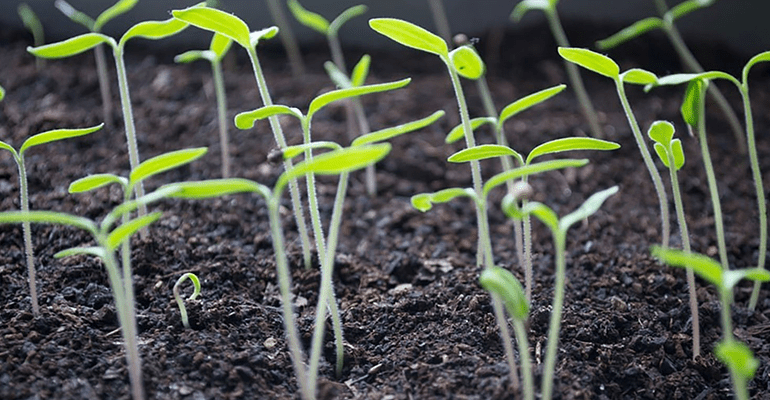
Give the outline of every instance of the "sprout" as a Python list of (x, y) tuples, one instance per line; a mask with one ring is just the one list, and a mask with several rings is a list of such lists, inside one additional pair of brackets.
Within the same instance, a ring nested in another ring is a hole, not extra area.
[[(21, 19), (24, 26), (29, 30), (33, 37), (33, 42), (35, 46), (41, 46), (45, 43), (43, 26), (36, 14), (28, 4), (24, 3), (19, 3), (17, 10), (18, 14)], [(39, 71), (45, 67), (45, 60), (37, 59), (36, 62), (36, 69)]]
[[(0, 149), (8, 150), (13, 156), (18, 168), (20, 187), (19, 185), (20, 202), (21, 212), (29, 212), (28, 182), (24, 156), (27, 149), (38, 145), (89, 134), (102, 128), (104, 124), (101, 124), (90, 128), (78, 129), (61, 129), (44, 132), (33, 136), (27, 139), (17, 151), (10, 145), (0, 140)], [(39, 315), (39, 307), (36, 287), (35, 264), (32, 243), (30, 222), (24, 222), (22, 226), (24, 241), (32, 308), (34, 315)]]
[(188, 329), (190, 328), (188, 317), (184, 301), (179, 293), (180, 285), (188, 278), (193, 284), (194, 290), (187, 300), (190, 301), (195, 300), (200, 295), (201, 289), (200, 279), (193, 273), (185, 273), (177, 280), (173, 287), (173, 294), (179, 308), (184, 327)]
[[(556, 8), (560, 0), (524, 0), (517, 4), (511, 14), (510, 18), (518, 23), (529, 10), (539, 10), (544, 13), (548, 21), (550, 29), (559, 47), (571, 47), (560, 21)], [(565, 61), (565, 65), (570, 81), (573, 86), (584, 116), (588, 122), (593, 137), (601, 138), (604, 136), (600, 126), (596, 112), (590, 98), (587, 93), (578, 68), (574, 65)]]

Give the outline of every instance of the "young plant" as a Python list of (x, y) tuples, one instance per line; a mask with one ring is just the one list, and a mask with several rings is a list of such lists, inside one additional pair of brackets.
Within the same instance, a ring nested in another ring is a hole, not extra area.
[[(757, 265), (759, 269), (764, 269), (766, 264), (768, 235), (767, 207), (762, 177), (756, 145), (753, 117), (749, 93), (748, 76), (752, 67), (758, 63), (770, 61), (770, 51), (766, 51), (751, 58), (745, 65), (742, 71), (742, 77), (741, 81), (729, 74), (719, 71), (713, 71), (696, 74), (675, 74), (661, 78), (652, 86), (665, 85), (675, 85), (689, 82), (695, 80), (701, 80), (705, 82), (717, 79), (727, 80), (737, 87), (741, 95), (744, 109), (746, 132), (749, 158), (754, 182), (758, 205), (760, 238)], [(749, 309), (754, 310), (759, 298), (760, 282), (755, 282), (749, 304)]]
[(715, 286), (719, 293), (721, 305), (721, 321), (723, 333), (723, 338), (715, 347), (714, 352), (718, 359), (724, 363), (730, 372), (735, 398), (739, 400), (746, 400), (750, 399), (747, 387), (747, 382), (752, 379), (760, 363), (745, 344), (734, 338), (730, 309), (733, 299), (733, 289), (741, 279), (746, 279), (758, 282), (765, 282), (770, 281), (770, 272), (764, 269), (754, 268), (735, 270), (725, 269), (716, 261), (706, 256), (695, 253), (687, 253), (671, 249), (666, 250), (653, 245), (652, 254), (663, 262), (672, 266), (681, 267), (692, 269), (702, 278)]
[[(671, 184), (683, 248), (685, 254), (691, 254), (691, 247), (681, 195), (677, 172), (682, 168), (685, 162), (681, 141), (673, 138), (674, 132), (674, 127), (671, 123), (664, 121), (656, 121), (651, 126), (647, 135), (655, 142), (654, 147), (657, 154), (670, 173)], [(693, 361), (700, 355), (700, 335), (697, 297), (696, 293), (694, 275), (692, 268), (687, 268), (687, 280), (689, 292), (689, 300), (692, 319), (693, 347)]]
[(266, 0), (267, 6), (273, 20), (282, 33), (280, 37), (286, 52), (293, 75), (296, 78), (302, 77), (305, 73), (305, 68), (304, 63), (297, 40), (285, 15), (283, 9), (279, 0)]
[[(510, 17), (513, 20), (518, 23), (529, 10), (539, 10), (543, 12), (547, 19), (552, 33), (559, 47), (571, 47), (560, 21), (556, 8), (560, 0), (524, 0), (516, 5)], [(588, 122), (592, 136), (599, 138), (604, 136), (598, 121), (598, 117), (590, 98), (587, 93), (583, 82), (577, 67), (569, 62), (565, 62), (565, 66), (571, 83), (574, 88), (579, 103), (584, 116)]]
[(625, 83), (647, 85), (655, 83), (658, 78), (652, 73), (642, 69), (630, 69), (621, 73), (618, 65), (608, 57), (586, 49), (560, 47), (558, 51), (562, 58), (598, 74), (608, 77), (614, 81), (619, 98), (645, 165), (651, 177), (658, 198), (661, 217), (661, 243), (664, 248), (669, 246), (670, 226), (670, 221), (668, 200), (660, 174), (655, 166), (642, 134), (641, 129), (634, 115), (629, 102), (625, 93)]
[[(698, 73), (705, 71), (687, 46), (674, 22), (694, 11), (711, 6), (717, 0), (689, 0), (682, 2), (670, 9), (664, 0), (654, 0), (661, 17), (649, 17), (636, 22), (608, 38), (596, 42), (597, 49), (604, 51), (609, 50), (653, 30), (659, 29), (663, 31), (674, 48), (687, 72)], [(722, 111), (734, 133), (739, 150), (742, 154), (746, 154), (746, 144), (741, 138), (743, 130), (736, 114), (725, 97), (716, 86), (711, 86), (709, 93)]]
[(568, 229), (574, 224), (596, 213), (606, 199), (619, 191), (617, 186), (595, 193), (590, 197), (576, 210), (560, 219), (552, 209), (540, 202), (529, 202), (521, 206), (517, 203), (530, 194), (532, 188), (526, 188), (507, 195), (503, 201), (503, 211), (508, 217), (520, 219), (529, 214), (533, 214), (551, 230), (553, 236), (556, 255), (556, 263), (554, 296), (548, 334), (545, 363), (541, 387), (543, 399), (551, 399), (552, 395), (555, 367), (566, 282), (566, 237)]
[(447, 43), (451, 43), (452, 37), (450, 26), (444, 9), (443, 0), (427, 0), (436, 29), (439, 33), (439, 34)]
[[(100, 14), (95, 20), (84, 13), (77, 10), (64, 0), (56, 0), (54, 4), (56, 8), (73, 21), (83, 26), (91, 32), (99, 33), (105, 24), (114, 18), (131, 10), (138, 2), (138, 0), (120, 0)], [(112, 107), (112, 97), (109, 79), (107, 75), (106, 59), (104, 52), (104, 46), (98, 44), (94, 49), (98, 78), (102, 100), (103, 111), (103, 115), (105, 123), (108, 127), (113, 127)]]
[(202, 59), (208, 60), (211, 64), (216, 95), (217, 103), (219, 134), (222, 164), (221, 168), (222, 178), (229, 178), (231, 173), (230, 162), (228, 130), (227, 127), (227, 102), (221, 64), (222, 60), (231, 46), (232, 42), (230, 38), (217, 33), (214, 33), (208, 50), (201, 51), (193, 50), (177, 55), (173, 60), (178, 63), (187, 63)]
[[(28, 4), (24, 3), (19, 3), (17, 10), (18, 14), (21, 19), (24, 26), (29, 30), (33, 37), (33, 42), (35, 46), (41, 46), (45, 43), (43, 26), (36, 14)], [(36, 62), (36, 69), (39, 71), (45, 67), (45, 60), (37, 59)]]
[[(252, 32), (244, 21), (234, 15), (210, 7), (191, 7), (186, 9), (171, 11), (174, 18), (202, 29), (217, 33), (231, 39), (247, 51), (264, 106), (272, 106), (273, 102), (257, 56), (256, 47), (260, 41), (270, 39), (278, 33), (278, 28), (272, 27)], [(297, 182), (291, 180), (289, 189), (296, 223), (302, 247), (304, 264), (308, 269), (311, 265), (311, 253), (310, 242)], [(277, 117), (274, 116), (268, 119), (277, 145), (281, 150), (287, 147), (286, 139)], [(284, 169), (289, 170), (293, 167), (292, 160), (284, 160)]]
[(192, 282), (194, 290), (187, 300), (190, 301), (195, 300), (200, 295), (201, 289), (200, 279), (193, 273), (185, 273), (177, 280), (173, 287), (173, 294), (179, 308), (184, 327), (188, 329), (190, 328), (186, 308), (183, 300), (179, 292), (182, 283), (187, 279), (188, 279)]
[[(0, 140), (0, 149), (8, 150), (12, 154), (13, 158), (17, 165), (19, 176), (19, 184), (20, 206), (22, 212), (29, 212), (28, 181), (24, 155), (27, 150), (35, 146), (65, 139), (86, 135), (96, 131), (102, 128), (104, 124), (101, 124), (90, 128), (78, 129), (61, 129), (44, 132), (33, 136), (24, 141), (18, 151), (8, 144)], [(36, 274), (33, 247), (32, 246), (31, 227), (29, 222), (24, 222), (22, 226), (27, 267), (31, 299), (32, 309), (35, 316), (39, 315), (39, 307), (36, 286)]]

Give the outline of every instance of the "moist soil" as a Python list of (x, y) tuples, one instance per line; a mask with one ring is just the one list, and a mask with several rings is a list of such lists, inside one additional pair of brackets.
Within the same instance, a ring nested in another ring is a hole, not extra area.
[[(438, 59), (406, 49), (373, 54), (370, 83), (413, 77), (408, 88), (361, 99), (373, 130), (404, 123), (443, 109), (449, 113), (438, 124), (393, 140), (393, 152), (377, 165), (378, 197), (366, 196), (362, 173), (352, 174), (335, 268), (334, 284), (344, 324), (346, 359), (342, 376), (336, 377), (332, 367), (334, 348), (327, 330), (319, 398), (431, 399), (515, 399), (488, 294), (478, 284), (475, 216), (468, 201), (454, 201), (422, 214), (410, 206), (410, 195), (471, 184), (467, 165), (449, 165), (445, 158), (462, 147), (444, 145), (444, 136), (458, 121), (456, 105), (445, 69)], [(591, 194), (617, 184), (621, 189), (595, 215), (570, 229), (567, 245), (567, 294), (561, 329), (554, 398), (562, 399), (719, 399), (732, 397), (728, 372), (711, 352), (721, 335), (718, 296), (704, 281), (697, 281), (703, 352), (693, 358), (685, 271), (662, 265), (650, 256), (649, 247), (661, 239), (656, 196), (610, 80), (583, 72), (584, 79), (600, 116), (606, 137), (623, 145), (618, 151), (574, 154), (592, 160), (586, 167), (533, 177), (534, 198), (551, 206), (561, 216), (575, 209)], [(207, 201), (164, 201), (155, 207), (165, 213), (146, 238), (135, 237), (131, 245), (144, 384), (149, 399), (297, 398), (297, 387), (285, 341), (266, 204), (258, 196), (234, 195)], [(20, 226), (0, 226), (0, 399), (129, 398), (125, 356), (106, 273), (100, 262), (88, 257), (52, 258), (57, 251), (91, 243), (88, 234), (61, 226), (33, 225), (41, 315), (32, 316)], [(214, 93), (208, 65), (174, 65), (175, 50), (130, 46), (127, 64), (142, 159), (186, 147), (209, 146), (209, 154), (194, 163), (148, 180), (150, 190), (167, 182), (221, 177)], [(28, 36), (17, 32), (1, 32), (0, 79), (8, 94), (0, 106), (0, 137), (18, 147), (30, 135), (51, 129), (93, 126), (103, 121), (98, 86), (91, 54), (49, 62), (40, 72), (26, 50)], [(33, 148), (27, 156), (32, 210), (58, 210), (99, 220), (122, 199), (116, 187), (85, 194), (67, 194), (67, 184), (90, 173), (128, 173), (128, 161), (114, 81), (117, 125), (85, 137)], [(568, 80), (545, 26), (483, 36), (478, 46), (490, 63), (489, 81), (498, 109), (525, 95)], [(722, 203), (730, 263), (734, 269), (756, 265), (758, 242), (756, 202), (747, 157), (740, 154), (721, 113), (710, 105), (709, 136)], [(678, 113), (683, 88), (657, 89), (646, 95), (639, 87), (628, 87), (631, 103), (644, 130), (656, 119), (674, 120), (688, 159), (679, 177), (694, 251), (717, 257), (714, 221), (697, 140), (688, 134)], [(587, 125), (570, 90), (514, 118), (506, 126), (509, 143), (523, 154), (548, 139), (586, 135)], [(292, 78), (279, 48), (260, 49), (274, 102), (306, 109), (311, 98), (333, 88), (322, 70), (326, 47), (305, 48), (308, 75)], [(753, 399), (770, 399), (770, 300), (764, 288), (756, 312), (746, 310), (751, 286), (743, 283), (735, 290), (734, 334), (751, 348), (762, 363), (748, 386)], [(551, 234), (538, 222), (533, 222), (535, 280), (528, 331), (537, 383), (540, 379), (553, 292), (554, 258)], [(317, 265), (305, 270), (287, 195), (282, 215), (292, 273), (295, 310), (305, 348), (309, 347), (320, 277)], [(246, 131), (231, 130), (233, 174), (272, 186), (282, 170), (265, 160), (274, 145), (267, 123)], [(681, 70), (664, 38), (654, 35), (611, 54), (623, 68), (644, 67), (662, 75)], [(770, 73), (759, 66), (752, 75), (751, 89), (765, 188), (770, 187)], [(239, 53), (226, 70), (229, 116), (262, 105), (248, 61)], [(496, 263), (524, 279), (514, 246), (513, 229), (498, 207), (502, 192), (491, 197), (490, 221)], [(737, 74), (748, 57), (696, 39), (692, 46), (706, 68)], [(202, 278), (202, 297), (188, 305), (192, 329), (184, 329), (172, 295), (173, 282), (186, 271)], [(313, 124), (314, 139), (347, 142), (344, 107), (332, 106), (317, 114)], [(17, 169), (9, 155), (0, 157), (0, 210), (19, 209)], [(619, 28), (574, 23), (567, 28), (577, 46), (587, 46)], [(329, 221), (336, 181), (322, 178), (318, 187), (323, 220)], [(472, 116), (484, 115), (475, 85), (465, 82)], [(302, 141), (297, 122), (281, 120), (291, 143)], [(485, 178), (500, 171), (496, 161), (482, 164)], [(672, 245), (681, 246), (672, 204)], [(741, 105), (734, 88), (721, 87), (735, 106)], [(492, 143), (490, 131), (479, 131), (478, 142)], [(355, 49), (348, 54), (349, 64), (363, 53)]]

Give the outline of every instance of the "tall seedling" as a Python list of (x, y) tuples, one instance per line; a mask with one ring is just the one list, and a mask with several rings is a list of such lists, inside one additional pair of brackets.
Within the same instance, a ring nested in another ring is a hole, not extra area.
[[(568, 40), (560, 21), (556, 8), (560, 0), (522, 0), (514, 9), (510, 17), (518, 23), (529, 10), (541, 10), (545, 15), (552, 33), (559, 47), (570, 47)], [(577, 67), (569, 62), (565, 62), (565, 66), (571, 83), (574, 89), (585, 118), (588, 121), (592, 136), (599, 138), (604, 136), (598, 121), (598, 117), (590, 98), (587, 93), (583, 82)]]
[[(54, 4), (61, 12), (75, 22), (83, 26), (91, 32), (96, 33), (100, 33), (104, 25), (114, 18), (122, 14), (131, 10), (138, 2), (138, 0), (120, 0), (100, 14), (95, 20), (84, 13), (77, 10), (64, 0), (56, 0)], [(109, 79), (107, 75), (107, 69), (103, 45), (97, 45), (94, 50), (98, 78), (102, 100), (104, 122), (110, 128), (114, 126), (112, 115), (112, 97)]]

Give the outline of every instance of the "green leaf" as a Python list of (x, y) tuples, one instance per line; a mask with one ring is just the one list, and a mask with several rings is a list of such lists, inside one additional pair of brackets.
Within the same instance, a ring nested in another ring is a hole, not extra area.
[(703, 80), (697, 79), (693, 79), (689, 83), (684, 96), (680, 110), (683, 120), (689, 125), (696, 128), (701, 117), (700, 113), (702, 109), (702, 102), (705, 101), (704, 95), (704, 91), (706, 84)]
[(270, 197), (271, 193), (270, 189), (265, 186), (247, 179), (237, 178), (228, 178), (226, 179), (216, 179), (200, 181), (180, 182), (166, 185), (162, 188), (170, 187), (176, 190), (167, 197), (173, 198), (190, 199), (205, 199), (240, 193), (258, 193), (266, 198)]
[(521, 157), (518, 153), (509, 147), (495, 144), (483, 144), (461, 150), (451, 155), (447, 160), (448, 162), (459, 163), (482, 160), (492, 158), (506, 156), (510, 156)]
[(672, 22), (677, 19), (688, 14), (693, 11), (709, 6), (714, 3), (715, 0), (689, 0), (678, 4), (674, 7), (668, 12), (667, 12), (665, 17)]
[(103, 43), (107, 43), (112, 46), (116, 46), (114, 39), (99, 33), (86, 33), (63, 41), (37, 47), (28, 47), (27, 51), (38, 57), (55, 59), (69, 57), (89, 50)]
[(698, 73), (690, 73), (674, 74), (659, 78), (657, 83), (651, 86), (676, 85), (688, 82), (695, 79), (703, 80), (722, 79), (728, 80), (734, 83), (737, 87), (741, 88), (741, 84), (737, 79), (730, 75), (720, 71), (708, 71), (710, 72)]
[(656, 17), (649, 17), (636, 22), (630, 26), (607, 38), (596, 42), (596, 47), (600, 50), (605, 51), (613, 48), (619, 45), (644, 34), (652, 30), (662, 28), (663, 24), (663, 20)]
[(1, 86), (0, 87), (0, 100), (1, 102), (4, 98), (6, 93), (5, 89)]
[(43, 28), (42, 24), (37, 16), (27, 3), (19, 3), (17, 10), (19, 15), (24, 25), (32, 34), (36, 45), (42, 44), (43, 38)]
[(354, 67), (350, 77), (351, 85), (355, 87), (362, 86), (365, 82), (368, 75), (371, 62), (371, 58), (368, 54), (364, 54), (359, 61)]
[(75, 247), (63, 250), (58, 252), (54, 254), (54, 258), (58, 259), (61, 258), (78, 255), (88, 255), (97, 257), (103, 260), (106, 256), (105, 250), (101, 247), (94, 246), (92, 247)]
[(714, 352), (718, 359), (727, 365), (728, 369), (745, 380), (749, 380), (753, 378), (756, 371), (761, 364), (753, 355), (752, 351), (743, 343), (736, 340), (722, 339), (716, 346)]
[(119, 48), (123, 48), (128, 40), (134, 38), (143, 38), (153, 40), (162, 39), (177, 34), (189, 26), (187, 23), (175, 18), (171, 18), (163, 21), (147, 21), (141, 22), (131, 27), (121, 38), (118, 44)]
[(619, 78), (619, 66), (613, 60), (606, 56), (587, 49), (559, 47), (558, 51), (562, 58), (578, 65), (593, 72), (615, 79)]
[(188, 279), (193, 283), (194, 289), (192, 294), (188, 297), (188, 301), (194, 300), (200, 295), (201, 291), (201, 286), (199, 278), (193, 273), (185, 273), (177, 280), (174, 286), (173, 291), (175, 295), (177, 295), (179, 286), (187, 279)]
[(565, 89), (567, 85), (562, 84), (533, 93), (515, 101), (502, 109), (497, 123), (500, 128), (508, 119), (521, 112), (552, 97)]
[(231, 47), (233, 42), (231, 38), (215, 32), (210, 43), (209, 50), (216, 55), (216, 61), (221, 61), (222, 59)]
[(100, 225), (100, 230), (105, 231), (113, 224), (126, 214), (134, 211), (143, 205), (147, 205), (160, 200), (171, 197), (179, 188), (172, 185), (167, 185), (143, 196), (123, 203), (114, 208), (102, 221)]
[(256, 47), (262, 39), (268, 40), (276, 36), (279, 32), (279, 28), (275, 26), (270, 26), (272, 27), (265, 28), (257, 31), (251, 32), (249, 37), (251, 47)]
[(69, 186), (68, 191), (70, 193), (80, 193), (90, 191), (114, 183), (119, 183), (124, 191), (128, 188), (128, 179), (111, 174), (93, 174), (95, 175), (90, 175), (72, 182)]
[(596, 213), (603, 203), (611, 196), (615, 194), (618, 190), (617, 185), (596, 193), (591, 196), (576, 210), (562, 218), (559, 223), (560, 231), (565, 233), (574, 223), (583, 220)]
[(765, 51), (765, 52), (758, 54), (750, 59), (744, 67), (742, 72), (743, 82), (748, 82), (748, 75), (751, 68), (756, 64), (762, 62), (766, 62), (770, 61), (770, 51)]
[(105, 244), (108, 251), (113, 251), (125, 241), (130, 239), (130, 237), (138, 231), (148, 226), (156, 221), (162, 216), (162, 212), (154, 212), (143, 216), (133, 219), (115, 228), (108, 236)]
[(353, 86), (351, 81), (346, 74), (341, 71), (332, 61), (327, 61), (323, 64), (329, 78), (333, 81), (337, 88), (349, 88)]
[(316, 112), (325, 106), (333, 102), (340, 100), (367, 94), (382, 92), (401, 88), (409, 84), (412, 78), (407, 78), (402, 80), (388, 83), (368, 85), (363, 86), (339, 89), (328, 92), (318, 96), (311, 101), (307, 114), (307, 118), (311, 119)]
[(340, 14), (328, 25), (328, 29), (327, 34), (333, 36), (337, 36), (339, 30), (345, 23), (351, 19), (356, 17), (362, 15), (368, 11), (368, 7), (365, 5), (357, 5), (348, 8)]
[(650, 127), (648, 131), (648, 136), (654, 141), (668, 147), (673, 139), (675, 131), (674, 125), (669, 122), (665, 121), (659, 121), (654, 122)]
[(657, 81), (657, 77), (654, 73), (638, 68), (627, 70), (627, 71), (620, 75), (621, 81), (627, 83), (631, 84), (646, 85), (654, 85)]
[(553, 160), (532, 164), (522, 166), (498, 174), (489, 179), (484, 185), (482, 197), (486, 198), (490, 190), (508, 181), (525, 177), (531, 175), (543, 172), (572, 167), (580, 167), (585, 165), (590, 161), (586, 159), (561, 159), (559, 160)]
[(533, 215), (551, 230), (554, 235), (559, 235), (559, 220), (557, 214), (549, 207), (541, 203), (534, 201), (526, 203), (522, 210), (523, 214), (528, 215)]
[(412, 196), (411, 201), (412, 206), (421, 212), (425, 212), (431, 209), (433, 204), (439, 204), (448, 202), (458, 197), (464, 196), (465, 197), (469, 197), (475, 201), (477, 197), (474, 190), (470, 188), (448, 188), (432, 193), (424, 193)]
[(97, 228), (93, 221), (88, 219), (68, 214), (48, 211), (31, 211), (27, 212), (17, 211), (10, 211), (6, 212), (0, 212), (0, 224), (17, 223), (27, 222), (36, 223), (45, 223), (71, 226), (77, 228), (96, 234)]
[(317, 141), (315, 142), (285, 147), (282, 151), (283, 159), (292, 159), (297, 156), (304, 153), (307, 150), (320, 149), (324, 149), (339, 150), (343, 147), (337, 143), (329, 141)]
[(306, 9), (296, 0), (288, 0), (287, 4), (290, 11), (299, 22), (303, 25), (317, 31), (323, 35), (326, 36), (329, 30), (329, 26), (330, 24), (328, 20), (319, 14), (310, 11)]
[(376, 18), (369, 21), (370, 27), (379, 33), (405, 46), (409, 47), (444, 57), (448, 56), (448, 47), (445, 41), (438, 36), (416, 25), (406, 21), (390, 18)]
[(583, 137), (570, 137), (549, 141), (537, 146), (529, 153), (524, 164), (530, 164), (535, 158), (543, 155), (552, 154), (568, 151), (593, 150), (605, 151), (619, 149), (620, 145), (614, 142), (591, 138)]
[(102, 128), (104, 125), (103, 123), (93, 127), (80, 129), (61, 129), (53, 130), (37, 134), (29, 138), (24, 142), (19, 150), (19, 155), (23, 156), (24, 152), (31, 147), (52, 142), (74, 137), (83, 136), (96, 131)]
[(132, 186), (145, 179), (152, 176), (189, 163), (203, 156), (207, 152), (207, 148), (203, 147), (201, 148), (193, 148), (174, 151), (162, 154), (144, 161), (138, 165), (131, 171), (129, 181)]
[(656, 153), (664, 165), (668, 168), (670, 168), (670, 167), (666, 146), (665, 146), (658, 142), (654, 143), (654, 149)]
[(17, 151), (9, 144), (2, 141), (0, 141), (0, 149), (4, 149), (7, 150), (12, 153), (13, 156), (16, 161), (19, 162), (19, 155)]
[(120, 0), (112, 6), (104, 11), (99, 15), (94, 23), (93, 31), (99, 32), (104, 25), (108, 22), (116, 17), (129, 11), (138, 3), (138, 0)]
[(725, 289), (722, 275), (723, 270), (720, 263), (706, 256), (696, 253), (688, 254), (680, 250), (672, 249), (664, 249), (658, 245), (651, 248), (652, 255), (659, 259), (664, 263), (672, 266), (685, 268), (689, 267), (703, 279), (716, 286), (720, 291)]
[(671, 143), (671, 149), (674, 160), (675, 166), (675, 172), (681, 169), (685, 163), (685, 157), (683, 151), (682, 144), (680, 139), (674, 139)]
[(529, 306), (524, 291), (520, 282), (508, 270), (495, 266), (484, 270), (479, 279), (481, 286), (486, 290), (496, 294), (502, 298), (510, 315), (514, 318), (520, 321), (525, 321), (529, 313)]
[(748, 279), (757, 282), (766, 282), (770, 280), (770, 272), (762, 268), (747, 268), (749, 269), (727, 270), (722, 271), (722, 277), (725, 290), (730, 291), (743, 279)]
[(421, 129), (433, 123), (440, 118), (444, 116), (445, 112), (443, 110), (439, 110), (427, 117), (414, 121), (393, 127), (383, 129), (360, 136), (353, 140), (351, 147), (366, 145), (379, 142), (382, 142), (406, 133)]
[(515, 6), (513, 11), (510, 16), (513, 21), (518, 23), (528, 11), (533, 10), (539, 10), (545, 12), (550, 12), (555, 13), (556, 11), (555, 7), (559, 0), (523, 0)]
[(299, 109), (282, 105), (269, 105), (250, 111), (238, 113), (235, 118), (234, 121), (236, 127), (243, 130), (252, 128), (257, 120), (261, 120), (267, 118), (278, 115), (291, 115), (297, 118), (301, 121), (304, 121), (305, 117)]
[[(461, 123), (453, 128), (445, 138), (445, 143), (450, 144), (464, 138), (465, 134), (465, 130), (463, 124)], [(482, 125), (487, 124), (495, 125), (497, 121), (495, 118), (489, 117), (478, 117), (470, 120), (471, 129), (474, 131)]]
[(203, 51), (199, 50), (191, 50), (180, 54), (174, 57), (174, 62), (179, 63), (188, 63), (202, 59), (212, 62), (216, 60), (216, 55), (212, 51), (206, 50)]
[(250, 31), (245, 22), (236, 16), (213, 8), (195, 6), (182, 10), (173, 10), (172, 14), (175, 18), (200, 28), (221, 34), (232, 39), (243, 47), (247, 49), (251, 47), (250, 36)]
[(485, 65), (478, 53), (471, 46), (461, 46), (449, 53), (449, 57), (453, 67), (459, 75), (467, 79), (476, 80), (480, 78), (485, 72)]
[(83, 26), (90, 31), (95, 32), (94, 26), (95, 22), (93, 18), (84, 13), (77, 10), (64, 0), (56, 0), (53, 5), (62, 12), (66, 16), (71, 20)]

